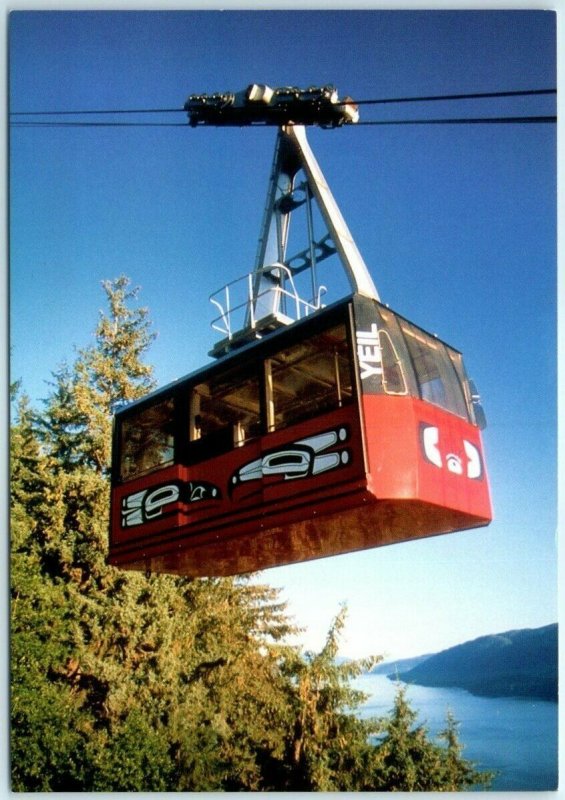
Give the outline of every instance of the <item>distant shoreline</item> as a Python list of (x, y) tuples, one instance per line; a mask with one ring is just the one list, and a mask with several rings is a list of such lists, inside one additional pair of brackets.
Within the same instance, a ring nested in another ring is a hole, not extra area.
[(433, 688), (462, 689), (478, 697), (526, 699), (558, 703), (558, 624), (554, 623), (537, 629), (522, 629), (481, 637), (435, 654), (378, 665), (372, 672), (376, 674), (383, 674), (391, 680)]
[(407, 686), (416, 685), (426, 688), (449, 689), (457, 689), (467, 692), (473, 696), (491, 699), (509, 699), (516, 700), (549, 702), (554, 704), (558, 704), (558, 697), (547, 697), (536, 694), (519, 694), (511, 692), (504, 693), (501, 691), (494, 692), (488, 691), (481, 691), (476, 688), (470, 688), (459, 684), (429, 683), (418, 682), (397, 676), (396, 674), (387, 674), (387, 679), (405, 684)]

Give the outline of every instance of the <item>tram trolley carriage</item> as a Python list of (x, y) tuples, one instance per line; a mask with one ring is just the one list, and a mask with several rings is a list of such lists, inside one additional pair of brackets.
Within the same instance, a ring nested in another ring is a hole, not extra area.
[(376, 301), (355, 295), (250, 345), (118, 412), (115, 419), (110, 563), (120, 567), (193, 576), (231, 575), (486, 525), (492, 517), (479, 423), (482, 415), (473, 397), (460, 353)]

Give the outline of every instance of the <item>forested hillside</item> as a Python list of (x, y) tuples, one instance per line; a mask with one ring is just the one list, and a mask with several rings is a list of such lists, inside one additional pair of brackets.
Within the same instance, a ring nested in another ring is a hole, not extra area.
[(492, 696), (536, 697), (557, 702), (558, 686), (558, 656), (557, 623), (539, 628), (518, 630), (478, 638), (449, 649), (428, 658), (422, 663), (397, 675), (391, 673), (389, 677), (407, 682), (428, 686), (459, 687), (479, 695)]
[(74, 363), (57, 368), (44, 408), (32, 409), (23, 388), (14, 386), (14, 414), (11, 430), (11, 749), (12, 788), (16, 791), (271, 791), (458, 790), (489, 781), (462, 757), (455, 721), (448, 715), (441, 739), (432, 741), (400, 691), (388, 718), (364, 721), (354, 714), (364, 696), (349, 685), (352, 678), (375, 665), (377, 659), (336, 663), (343, 611), (336, 616), (320, 654), (305, 654), (287, 643), (293, 626), (276, 590), (248, 579), (187, 579), (125, 572), (106, 566), (109, 494), (108, 479), (112, 409), (147, 392), (153, 385), (150, 369), (142, 360), (153, 338), (147, 310), (137, 307), (137, 292), (124, 277), (103, 284), (108, 307), (100, 316), (93, 345), (78, 351)]

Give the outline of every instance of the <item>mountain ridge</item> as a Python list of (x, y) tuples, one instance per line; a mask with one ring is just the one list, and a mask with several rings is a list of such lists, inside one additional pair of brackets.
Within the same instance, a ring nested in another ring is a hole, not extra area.
[(399, 672), (399, 665), (415, 659), (397, 660), (397, 671), (386, 674), (389, 679), (431, 687), (461, 688), (479, 696), (504, 697), (533, 697), (557, 702), (558, 682), (557, 622), (538, 628), (517, 629), (479, 637), (431, 655), (420, 657), (419, 663)]

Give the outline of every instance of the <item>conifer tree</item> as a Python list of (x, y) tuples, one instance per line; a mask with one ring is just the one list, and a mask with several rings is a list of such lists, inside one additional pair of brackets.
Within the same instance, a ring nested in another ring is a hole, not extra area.
[(11, 426), (10, 447), (11, 503), (12, 511), (26, 509), (29, 513), (31, 519), (36, 520), (35, 527), (48, 515), (48, 507), (45, 503), (47, 487), (49, 483), (50, 477), (46, 460), (42, 454), (35, 428), (35, 418), (31, 408), (29, 398), (25, 394), (19, 397), (14, 396), (14, 400), (17, 404), (15, 424)]
[(330, 626), (324, 647), (319, 653), (307, 653), (291, 661), (289, 667), (293, 682), (292, 701), (295, 719), (290, 745), (289, 758), (293, 766), (292, 789), (304, 791), (358, 791), (371, 773), (370, 762), (375, 750), (369, 743), (369, 737), (379, 729), (379, 724), (372, 720), (362, 720), (354, 714), (367, 696), (351, 686), (351, 681), (374, 666), (381, 658), (375, 657), (341, 663), (337, 661), (340, 636), (346, 617), (346, 608), (343, 607)]
[(445, 742), (445, 750), (443, 754), (443, 790), (452, 792), (464, 789), (477, 787), (488, 788), (496, 776), (496, 771), (478, 771), (473, 763), (463, 757), (463, 746), (460, 741), (458, 732), (459, 724), (449, 709), (446, 715), (446, 726), (439, 734), (439, 739)]
[(19, 402), (18, 414), (11, 431), (11, 674), (11, 711), (12, 727), (11, 748), (13, 789), (39, 791), (64, 787), (80, 789), (80, 779), (71, 765), (81, 761), (80, 711), (67, 693), (50, 680), (51, 671), (66, 659), (71, 628), (68, 623), (66, 598), (57, 586), (45, 578), (45, 551), (50, 545), (50, 526), (53, 513), (53, 499), (56, 487), (35, 434), (28, 400), (24, 396)]
[[(435, 791), (460, 791), (477, 786), (487, 787), (494, 777), (493, 773), (479, 772), (472, 763), (463, 758), (461, 745), (458, 739), (455, 719), (448, 712), (446, 728), (439, 736), (440, 742), (432, 741), (424, 724), (417, 724), (417, 715), (406, 698), (407, 686), (398, 686), (392, 713), (383, 720), (383, 735), (377, 749), (379, 762), (377, 790), (382, 791), (430, 792)], [(447, 746), (443, 746), (441, 740), (445, 741)]]
[[(48, 791), (57, 789), (132, 790), (252, 788), (259, 786), (264, 765), (280, 755), (283, 707), (276, 687), (281, 681), (276, 643), (291, 629), (273, 589), (231, 580), (186, 581), (170, 577), (125, 573), (105, 565), (109, 491), (105, 473), (109, 455), (111, 412), (116, 402), (135, 398), (151, 387), (151, 373), (141, 360), (151, 340), (146, 312), (128, 308), (135, 296), (125, 278), (104, 284), (110, 310), (100, 318), (94, 346), (79, 351), (73, 367), (60, 369), (42, 419), (40, 441), (35, 435), (30, 415), (23, 412), (14, 433), (12, 486), (15, 518), (19, 517), (17, 543), (12, 553), (13, 729), (13, 788)], [(25, 469), (33, 458), (37, 498), (32, 504)], [(48, 478), (41, 484), (39, 464)]]
[(110, 460), (112, 414), (119, 404), (137, 399), (154, 387), (151, 367), (143, 362), (143, 358), (155, 336), (152, 332), (147, 308), (130, 307), (138, 298), (139, 288), (131, 288), (129, 278), (122, 276), (111, 281), (103, 281), (102, 286), (107, 297), (108, 310), (100, 312), (94, 345), (80, 349), (72, 369), (65, 365), (54, 374), (54, 390), (47, 402), (44, 418), (44, 438), (59, 466), (68, 470), (82, 464), (103, 474), (107, 472)]

